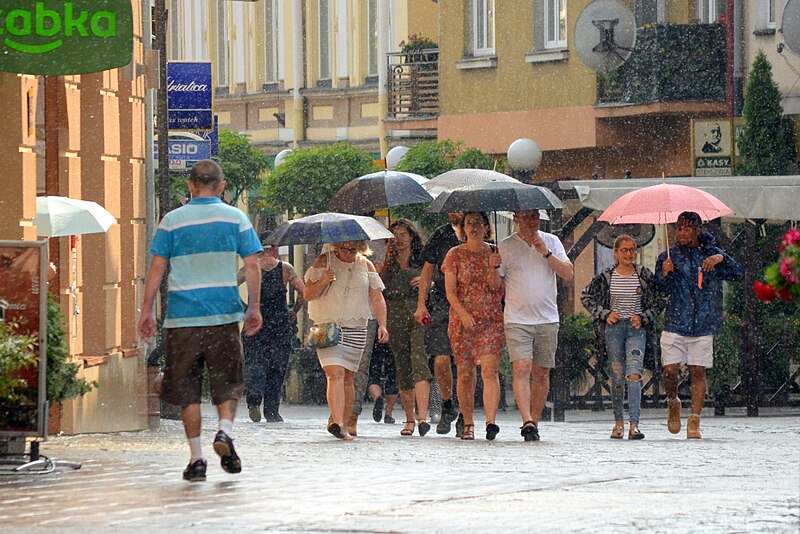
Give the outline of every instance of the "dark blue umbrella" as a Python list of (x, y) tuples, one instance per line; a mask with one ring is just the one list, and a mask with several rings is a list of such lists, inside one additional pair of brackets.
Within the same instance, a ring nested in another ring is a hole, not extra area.
[(433, 198), (420, 183), (428, 182), (424, 177), (410, 173), (395, 171), (380, 171), (355, 178), (343, 186), (336, 194), (327, 206), (328, 211), (343, 213), (366, 214), (382, 209), (413, 204), (430, 203)]
[(327, 212), (284, 222), (267, 237), (264, 244), (279, 245), (309, 244), (326, 243), (336, 243), (348, 241), (367, 241), (379, 239), (389, 239), (394, 237), (392, 233), (376, 220), (370, 217), (359, 216), (347, 214)]

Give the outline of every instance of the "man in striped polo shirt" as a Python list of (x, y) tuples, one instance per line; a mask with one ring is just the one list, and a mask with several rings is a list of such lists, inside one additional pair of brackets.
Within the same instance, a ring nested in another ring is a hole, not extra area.
[[(225, 184), (220, 166), (212, 160), (201, 160), (192, 167), (188, 183), (192, 198), (189, 203), (168, 213), (163, 217), (152, 242), (152, 262), (145, 281), (144, 298), (138, 329), (140, 336), (149, 344), (156, 332), (153, 304), (164, 274), (169, 265), (167, 311), (164, 321), (166, 350), (166, 361), (161, 397), (165, 402), (181, 406), (181, 415), (191, 452), (190, 462), (183, 474), (184, 480), (205, 481), (207, 463), (203, 456), (201, 442), (201, 412), (200, 407), (204, 365), (208, 367), (212, 399), (219, 413), (219, 429), (212, 446), (221, 459), (221, 466), (227, 473), (241, 472), (241, 462), (233, 447), (232, 430), (238, 399), (244, 394), (243, 355), (238, 323), (244, 319), (244, 335), (254, 335), (262, 325), (259, 302), (261, 279), (256, 255), (263, 250), (246, 214), (220, 200)], [(248, 298), (247, 311), (243, 313), (237, 282), (237, 256), (244, 259)]]

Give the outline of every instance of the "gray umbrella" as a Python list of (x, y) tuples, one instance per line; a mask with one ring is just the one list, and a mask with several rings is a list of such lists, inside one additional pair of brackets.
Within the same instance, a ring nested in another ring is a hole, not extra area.
[(373, 218), (339, 213), (323, 213), (285, 222), (278, 226), (265, 240), (265, 244), (278, 245), (333, 243), (351, 241), (366, 241), (393, 238), (393, 234), (380, 223)]
[(492, 170), (464, 168), (466, 169), (455, 169), (441, 174), (428, 181), (425, 185), (426, 189), (435, 196), (437, 196), (444, 192), (452, 191), (466, 186), (483, 184), (491, 182), (499, 182), (522, 183), (517, 180), (504, 174)]
[(488, 211), (498, 211), (505, 210), (512, 211), (548, 209), (561, 209), (565, 206), (560, 199), (548, 189), (538, 186), (521, 183), (517, 181), (511, 182), (491, 181), (483, 184), (471, 185), (440, 194), (427, 210), (431, 212), (440, 213)]
[(343, 186), (336, 194), (327, 206), (328, 210), (334, 212), (360, 214), (366, 214), (381, 209), (413, 204), (429, 203), (433, 198), (420, 183), (428, 182), (424, 177), (410, 173), (394, 171), (380, 171), (355, 178)]

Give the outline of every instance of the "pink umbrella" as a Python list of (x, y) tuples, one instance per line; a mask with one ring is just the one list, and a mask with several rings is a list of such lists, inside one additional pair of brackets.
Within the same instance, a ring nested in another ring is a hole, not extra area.
[[(699, 189), (683, 185), (661, 184), (643, 188), (627, 193), (612, 203), (608, 207), (598, 219), (612, 224), (657, 224), (664, 225), (677, 221), (679, 215), (685, 211), (692, 211), (698, 213), (702, 220), (708, 221), (734, 212), (721, 201), (712, 195)], [(667, 252), (670, 246), (667, 239)]]

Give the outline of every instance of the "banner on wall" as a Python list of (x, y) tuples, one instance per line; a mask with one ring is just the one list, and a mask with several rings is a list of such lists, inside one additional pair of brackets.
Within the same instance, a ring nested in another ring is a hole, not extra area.
[(212, 67), (210, 62), (194, 62), (172, 61), (167, 63), (167, 90), (168, 130), (208, 131), (213, 129), (213, 96)]
[(32, 337), (38, 342), (35, 348), (37, 358), (33, 365), (4, 369), (8, 374), (2, 377), (7, 388), (13, 382), (12, 386), (0, 400), (0, 435), (27, 436), (46, 436), (46, 347), (47, 301), (47, 241), (30, 242), (24, 241), (0, 241), (0, 319), (13, 325), (14, 333)]

